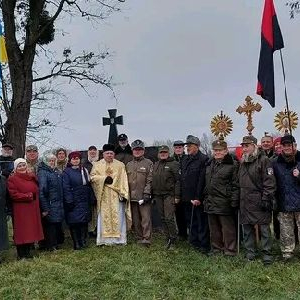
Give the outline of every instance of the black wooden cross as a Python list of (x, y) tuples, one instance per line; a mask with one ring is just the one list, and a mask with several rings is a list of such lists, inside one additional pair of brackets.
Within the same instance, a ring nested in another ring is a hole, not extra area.
[(110, 109), (108, 110), (109, 116), (109, 118), (105, 117), (103, 117), (103, 126), (110, 125), (108, 141), (108, 143), (115, 145), (117, 145), (118, 141), (117, 137), (118, 137), (117, 125), (123, 125), (123, 115), (116, 117), (117, 113), (117, 109)]

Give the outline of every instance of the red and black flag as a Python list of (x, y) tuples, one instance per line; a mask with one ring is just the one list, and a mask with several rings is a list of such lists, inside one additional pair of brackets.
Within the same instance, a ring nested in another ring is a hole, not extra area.
[(269, 102), (272, 107), (275, 107), (275, 98), (274, 75), (274, 68), (273, 55), (274, 51), (278, 50), (284, 47), (283, 39), (280, 28), (278, 22), (275, 10), (273, 0), (265, 0), (265, 4), (263, 13), (261, 31), (261, 45), (259, 62), (258, 71), (258, 78), (257, 91), (256, 93)]

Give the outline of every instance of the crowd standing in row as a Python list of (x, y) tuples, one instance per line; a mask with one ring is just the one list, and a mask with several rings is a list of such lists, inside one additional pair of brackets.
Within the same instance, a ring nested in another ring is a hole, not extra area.
[(145, 146), (142, 140), (135, 140), (129, 147), (127, 135), (122, 134), (118, 137), (119, 145), (104, 144), (102, 151), (103, 159), (100, 159), (99, 152), (95, 146), (89, 146), (87, 160), (82, 160), (81, 153), (73, 150), (67, 157), (66, 149), (58, 149), (55, 153), (48, 151), (39, 159), (38, 149), (34, 144), (26, 147), (26, 157), (13, 160), (13, 147), (9, 144), (3, 144), (0, 159), (1, 172), (0, 191), (0, 250), (8, 249), (7, 224), (6, 211), (12, 213), (13, 237), (19, 258), (29, 258), (33, 244), (39, 242), (40, 249), (55, 250), (64, 242), (64, 232), (67, 223), (75, 250), (86, 248), (88, 235), (96, 239), (96, 245), (127, 244), (127, 231), (133, 229), (138, 244), (150, 246), (152, 241), (152, 206), (155, 205), (159, 213), (166, 238), (166, 249), (173, 249), (178, 239), (187, 240), (195, 250), (208, 255), (222, 253), (227, 256), (234, 256), (238, 254), (240, 225), (242, 225), (243, 239), (246, 259), (252, 261), (258, 257), (257, 236), (256, 232), (259, 232), (262, 260), (265, 265), (273, 263), (271, 225), (273, 220), (275, 238), (280, 239), (283, 260), (289, 261), (293, 258), (295, 247), (295, 232), (300, 233), (300, 156), (294, 136), (288, 135), (273, 140), (271, 136), (265, 135), (261, 140), (261, 147), (258, 147), (256, 137), (246, 136), (241, 140), (242, 154), (239, 158), (229, 153), (227, 143), (221, 139), (212, 142), (212, 157), (210, 158), (200, 151), (200, 140), (190, 134), (185, 141), (174, 141), (174, 155), (171, 157), (169, 147), (163, 145), (158, 148), (158, 159), (154, 162), (145, 157)]

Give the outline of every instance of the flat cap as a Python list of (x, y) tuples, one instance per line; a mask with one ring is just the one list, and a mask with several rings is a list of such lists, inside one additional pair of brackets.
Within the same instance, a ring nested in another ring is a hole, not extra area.
[(227, 148), (227, 143), (223, 140), (215, 140), (217, 141), (213, 141), (212, 146), (213, 150), (222, 150)]
[(2, 145), (2, 148), (10, 148), (12, 151), (14, 148), (11, 144), (7, 143), (6, 143)]
[(184, 144), (194, 144), (198, 146), (200, 146), (200, 141), (198, 137), (192, 135), (188, 135), (186, 139), (186, 143)]
[(120, 134), (118, 137), (118, 141), (127, 140), (128, 138), (126, 134)]
[(38, 151), (38, 147), (35, 145), (28, 145), (26, 148), (26, 152), (29, 151)]
[(163, 145), (159, 147), (158, 151), (161, 152), (169, 152), (169, 147), (167, 145)]
[(184, 142), (180, 140), (176, 140), (175, 142), (174, 140), (173, 146), (183, 146), (186, 144)]
[(246, 136), (243, 137), (241, 145), (246, 144), (253, 144), (257, 145), (257, 140), (254, 136), (250, 135)]
[(294, 137), (295, 136), (290, 135), (286, 135), (281, 138), (281, 143), (282, 145), (287, 144), (291, 144), (296, 143), (296, 141)]
[(142, 148), (140, 149), (145, 149), (145, 147), (144, 142), (138, 139), (136, 140), (133, 142), (132, 141), (131, 148), (133, 149)]

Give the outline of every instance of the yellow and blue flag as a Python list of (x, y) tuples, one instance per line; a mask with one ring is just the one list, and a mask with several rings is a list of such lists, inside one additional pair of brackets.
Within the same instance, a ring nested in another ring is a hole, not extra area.
[(5, 43), (5, 39), (3, 35), (3, 32), (1, 24), (0, 25), (0, 62), (3, 63), (7, 63), (8, 61), (7, 53)]

